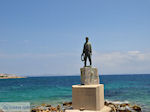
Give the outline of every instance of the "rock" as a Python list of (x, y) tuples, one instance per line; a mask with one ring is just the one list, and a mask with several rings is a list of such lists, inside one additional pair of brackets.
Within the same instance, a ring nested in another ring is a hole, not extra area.
[(127, 103), (122, 103), (124, 104), (120, 104), (120, 107), (124, 107), (129, 106), (131, 105)]
[(48, 108), (48, 111), (52, 110), (50, 109), (52, 108)]
[(120, 107), (122, 108), (119, 108), (117, 112), (131, 112), (133, 111), (129, 110), (125, 107)]
[(104, 103), (105, 106), (108, 106), (109, 104), (106, 100)]
[(48, 104), (44, 107), (52, 107), (50, 106), (52, 105)]
[(116, 105), (110, 104), (107, 106), (111, 107), (112, 111), (113, 112), (117, 112), (117, 110), (115, 106)]
[(63, 106), (72, 106), (72, 102), (65, 102), (64, 101)]
[(41, 104), (41, 106), (45, 107), (47, 104)]
[(86, 109), (84, 108), (80, 108), (80, 111), (84, 111)]
[(132, 112), (129, 110), (118, 110), (118, 112)]
[[(136, 105), (132, 105), (126, 102), (121, 103), (109, 101), (105, 101), (105, 103), (104, 101), (105, 105), (110, 107), (111, 108), (111, 112), (142, 112), (141, 107)], [(57, 105), (57, 107), (53, 107), (49, 104), (41, 104), (41, 106), (38, 106), (32, 109), (31, 112), (65, 112), (66, 109), (72, 109), (72, 102), (64, 102), (62, 108), (61, 105)], [(81, 108), (78, 110), (83, 111), (85, 110), (85, 108)], [(1, 109), (0, 112), (3, 112)]]
[(38, 112), (38, 110), (39, 109), (35, 108), (30, 111), (32, 112)]
[(4, 112), (1, 108), (0, 111), (0, 112)]
[(136, 105), (132, 106), (132, 105), (128, 103), (124, 103), (116, 102), (105, 101), (104, 103), (107, 107), (108, 106), (112, 108), (112, 112), (142, 112), (141, 109), (142, 108)]
[(36, 112), (36, 109), (35, 108), (30, 111), (32, 112)]
[[(31, 112), (37, 112), (35, 110), (31, 110)], [(0, 110), (0, 112), (1, 112), (1, 111)]]
[(57, 108), (53, 107), (51, 107), (51, 111), (57, 111)]
[(135, 105), (131, 107), (133, 108), (132, 109), (138, 112), (142, 112), (141, 109), (142, 108), (136, 105)]
[(60, 105), (57, 105), (57, 110), (60, 111), (61, 107)]

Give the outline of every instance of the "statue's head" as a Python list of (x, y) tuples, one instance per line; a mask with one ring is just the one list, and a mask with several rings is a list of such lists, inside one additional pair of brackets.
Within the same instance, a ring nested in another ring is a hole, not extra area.
[(89, 38), (87, 36), (86, 38), (86, 42), (88, 42)]

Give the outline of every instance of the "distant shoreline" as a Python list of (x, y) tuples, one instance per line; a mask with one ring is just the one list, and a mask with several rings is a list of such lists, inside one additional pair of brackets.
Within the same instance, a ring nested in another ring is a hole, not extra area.
[(23, 78), (27, 78), (25, 77), (0, 77), (0, 79), (10, 79)]
[(0, 79), (10, 79), (23, 78), (27, 78), (25, 77), (17, 76), (13, 74), (0, 74)]

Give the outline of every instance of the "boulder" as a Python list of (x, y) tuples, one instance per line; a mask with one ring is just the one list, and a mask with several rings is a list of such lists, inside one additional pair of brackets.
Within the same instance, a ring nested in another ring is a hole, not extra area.
[(120, 104), (120, 107), (124, 107), (129, 106), (131, 105), (127, 103), (122, 103), (124, 104)]
[(0, 112), (4, 112), (1, 108), (0, 111)]
[(57, 105), (57, 111), (60, 111), (61, 110), (61, 106), (59, 105)]
[(72, 106), (72, 102), (65, 102), (64, 101), (63, 106)]
[(78, 110), (83, 111), (85, 110), (85, 108), (81, 108)]
[(50, 106), (52, 105), (48, 104), (44, 107), (52, 107)]
[(136, 105), (132, 106), (132, 109), (138, 112), (142, 112), (141, 107), (140, 107)]
[(117, 112), (117, 110), (115, 106), (116, 105), (110, 104), (107, 106), (111, 107), (111, 108), (113, 112)]

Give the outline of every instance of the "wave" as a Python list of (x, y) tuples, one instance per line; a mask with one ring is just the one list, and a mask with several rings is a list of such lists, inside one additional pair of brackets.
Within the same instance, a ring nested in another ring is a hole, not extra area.
[(126, 104), (124, 103), (128, 104), (130, 103), (130, 102), (126, 100), (127, 101), (114, 101), (106, 99), (105, 101), (109, 103), (117, 104), (121, 105), (119, 104)]

